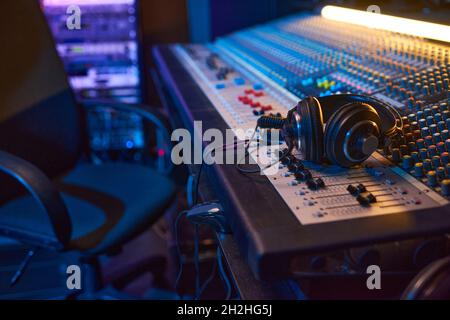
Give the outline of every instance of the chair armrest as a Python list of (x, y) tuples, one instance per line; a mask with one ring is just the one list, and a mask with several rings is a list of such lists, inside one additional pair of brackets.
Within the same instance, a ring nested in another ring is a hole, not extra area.
[(54, 232), (56, 239), (50, 238), (43, 243), (39, 240), (35, 239), (24, 230), (11, 230), (7, 227), (0, 225), (0, 229), (4, 234), (8, 233), (12, 237), (20, 241), (27, 242), (38, 246), (51, 248), (60, 250), (66, 247), (71, 238), (72, 226), (69, 214), (65, 204), (61, 196), (52, 183), (43, 172), (33, 165), (25, 160), (3, 151), (0, 151), (0, 170), (13, 178), (26, 188), (35, 200), (48, 216)]
[(134, 113), (142, 117), (144, 120), (154, 124), (161, 135), (157, 140), (158, 146), (164, 150), (164, 154), (167, 159), (167, 168), (163, 169), (167, 175), (169, 173), (172, 167), (172, 163), (170, 160), (170, 147), (169, 147), (171, 139), (169, 132), (170, 124), (166, 115), (159, 110), (153, 109), (146, 105), (140, 104), (131, 104), (111, 102), (107, 101), (98, 100), (96, 101), (91, 101), (80, 104), (88, 110), (94, 110), (98, 108), (109, 108), (117, 111), (129, 113)]

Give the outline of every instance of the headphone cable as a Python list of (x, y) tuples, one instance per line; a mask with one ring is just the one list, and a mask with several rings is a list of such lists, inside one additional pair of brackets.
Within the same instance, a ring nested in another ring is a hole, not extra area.
[[(244, 156), (239, 160), (235, 166), (236, 169), (240, 172), (244, 174), (252, 174), (261, 172), (261, 168), (255, 169), (244, 169), (241, 167), (242, 165), (241, 161), (245, 159), (247, 156), (252, 155), (248, 152), (251, 142), (253, 141), (257, 141), (259, 140), (254, 140), (254, 137), (259, 127), (259, 125), (257, 125), (252, 136), (249, 140), (249, 141), (246, 145), (244, 151)], [(288, 156), (289, 156), (293, 149), (293, 147), (291, 146), (285, 149), (285, 150), (279, 159), (266, 166), (262, 169), (263, 171), (268, 169), (279, 163), (279, 162), (283, 160)]]
[(175, 283), (175, 290), (177, 293), (180, 300), (182, 299), (182, 295), (178, 293), (178, 288), (183, 272), (183, 268), (184, 264), (182, 256), (182, 254), (179, 241), (179, 224), (181, 220), (187, 213), (187, 211), (183, 211), (178, 214), (174, 224), (174, 228), (176, 247), (177, 254), (179, 262), (179, 269)]
[(194, 266), (196, 275), (195, 280), (195, 300), (198, 300), (199, 298), (201, 288), (200, 285), (200, 270), (199, 243), (199, 225), (195, 223), (194, 248)]
[[(195, 206), (198, 202), (199, 186), (201, 175), (204, 165), (204, 161), (202, 161), (200, 165), (200, 167), (196, 175), (195, 181), (195, 185), (194, 190), (195, 190), (195, 194), (193, 198), (193, 203)], [(220, 147), (209, 150), (205, 156), (209, 156), (210, 154), (218, 149), (222, 149), (222, 151), (227, 151), (230, 146), (234, 148), (235, 149), (237, 148), (239, 144), (248, 142), (245, 140), (243, 141), (234, 142), (233, 144), (223, 145)]]
[(229, 279), (226, 273), (225, 269), (223, 265), (222, 257), (222, 253), (219, 245), (217, 248), (217, 255), (216, 253), (217, 258), (217, 262), (220, 274), (227, 291), (226, 295), (225, 300), (229, 300), (231, 298), (232, 290), (231, 284)]
[(215, 277), (216, 276), (217, 264), (217, 259), (214, 259), (212, 269), (209, 276), (205, 281), (201, 287), (200, 292), (198, 297), (199, 301), (204, 292)]

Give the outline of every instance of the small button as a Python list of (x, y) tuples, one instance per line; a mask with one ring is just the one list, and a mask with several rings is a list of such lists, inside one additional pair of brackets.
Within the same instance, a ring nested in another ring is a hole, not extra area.
[(397, 182), (396, 181), (391, 179), (387, 179), (386, 178), (385, 183), (389, 185), (393, 185)]
[(245, 84), (245, 80), (242, 78), (235, 78), (234, 81), (235, 84), (239, 86), (243, 85)]
[(384, 172), (378, 170), (374, 170), (373, 173), (375, 177), (380, 177), (384, 175)]

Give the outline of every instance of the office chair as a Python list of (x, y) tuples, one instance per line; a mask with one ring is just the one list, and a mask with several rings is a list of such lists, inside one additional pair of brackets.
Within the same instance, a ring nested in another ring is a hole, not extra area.
[[(53, 42), (51, 34), (37, 1), (17, 0), (1, 2), (0, 7), (0, 19), (3, 23), (0, 32), (2, 47), (0, 51), (0, 171), (0, 235), (15, 239), (33, 248), (22, 265), (22, 270), (37, 248), (79, 253), (82, 269), (83, 293), (86, 298), (105, 298), (100, 288), (98, 269), (98, 256), (117, 251), (124, 243), (143, 231), (159, 218), (171, 202), (175, 193), (175, 187), (171, 179), (155, 170), (140, 165), (121, 163), (107, 163), (95, 165), (83, 161), (83, 157), (88, 151), (83, 107), (77, 104), (67, 82), (66, 76)], [(147, 110), (127, 105), (108, 105), (124, 112), (136, 112), (157, 126), (158, 131), (168, 137), (161, 118)]]

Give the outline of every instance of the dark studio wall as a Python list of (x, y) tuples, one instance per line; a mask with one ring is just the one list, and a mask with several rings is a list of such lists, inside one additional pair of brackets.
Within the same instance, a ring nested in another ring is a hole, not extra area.
[(188, 22), (187, 15), (186, 0), (141, 0), (141, 23), (143, 42), (144, 64), (144, 68), (146, 87), (144, 99), (149, 105), (160, 105), (156, 89), (149, 72), (153, 65), (149, 48), (153, 45), (158, 44), (163, 44), (181, 42), (188, 42)]
[(145, 41), (149, 43), (159, 43), (182, 42), (188, 41), (188, 24), (187, 15), (186, 0), (141, 0), (141, 13), (143, 33)]

